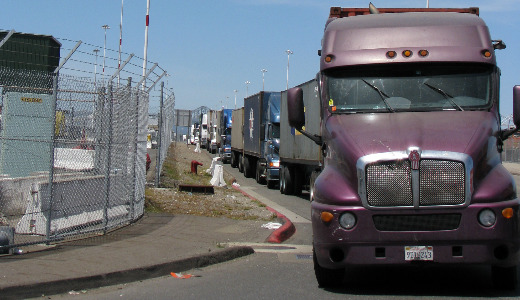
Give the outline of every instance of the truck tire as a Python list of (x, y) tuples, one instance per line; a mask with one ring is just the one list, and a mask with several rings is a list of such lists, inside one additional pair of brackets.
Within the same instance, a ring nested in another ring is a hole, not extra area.
[(243, 173), (244, 169), (243, 162), (243, 158), (242, 154), (239, 154), (238, 157), (238, 168), (239, 172)]
[(276, 186), (276, 180), (270, 180), (268, 181), (267, 182), (267, 188), (270, 189), (274, 189)]
[(238, 167), (238, 164), (235, 152), (232, 152), (231, 155), (231, 163), (230, 161), (231, 167), (236, 168)]
[(311, 172), (309, 186), (310, 196), (309, 200), (312, 202), (314, 199), (314, 194), (315, 182), (320, 173), (320, 172), (315, 170)]
[(319, 287), (325, 288), (332, 287), (336, 287), (340, 286), (343, 281), (345, 269), (327, 269), (322, 267), (318, 264), (314, 248), (313, 249), (313, 260), (315, 275), (319, 285)]
[(265, 178), (262, 178), (261, 175), (262, 175), (261, 172), (260, 160), (258, 160), (256, 166), (255, 175), (256, 173), (256, 179), (257, 183), (262, 184), (262, 185), (267, 183), (266, 182)]
[(285, 170), (285, 166), (283, 165), (280, 166), (279, 181), (279, 189), (281, 194), (285, 194), (285, 180), (284, 176)]
[(492, 266), (492, 278), (494, 286), (501, 289), (514, 290), (516, 287), (518, 278), (517, 277), (517, 266), (509, 267), (504, 267)]
[(294, 179), (293, 188), (293, 194), (297, 196), (299, 196), (302, 194), (303, 184), (304, 179), (305, 175), (303, 171), (298, 168), (294, 168), (293, 175), (294, 173), (293, 181)]
[(293, 181), (294, 177), (294, 170), (292, 167), (286, 166), (284, 172), (284, 179), (285, 183), (284, 194), (288, 195), (292, 195), (294, 190), (294, 185)]
[(253, 175), (253, 169), (251, 164), (251, 160), (248, 157), (244, 156), (243, 159), (244, 176), (247, 178), (251, 178)]

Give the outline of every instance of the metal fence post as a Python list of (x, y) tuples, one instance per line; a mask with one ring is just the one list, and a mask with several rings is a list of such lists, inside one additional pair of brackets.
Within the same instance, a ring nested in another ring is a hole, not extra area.
[(113, 109), (113, 89), (111, 82), (108, 87), (108, 103), (109, 107), (108, 126), (108, 130), (106, 143), (107, 153), (107, 160), (105, 172), (105, 180), (104, 178), (105, 186), (105, 197), (104, 218), (105, 222), (103, 230), (105, 234), (106, 233), (108, 225), (109, 212), (108, 211), (110, 200), (110, 187), (111, 165), (111, 159), (112, 153), (111, 149), (112, 139)]
[(52, 115), (53, 122), (51, 138), (50, 145), (50, 160), (49, 167), (50, 165), (49, 176), (48, 192), (49, 198), (48, 215), (46, 233), (46, 239), (50, 241), (51, 235), (51, 224), (52, 220), (53, 200), (53, 187), (54, 165), (54, 156), (56, 139), (55, 136), (56, 112), (57, 97), (58, 87), (58, 72), (52, 73), (53, 79), (53, 94), (52, 107), (53, 117)]
[(156, 166), (155, 187), (159, 187), (160, 180), (161, 162), (161, 154), (163, 145), (162, 145), (163, 125), (163, 109), (164, 87), (164, 82), (161, 82), (160, 99), (160, 108), (158, 120), (158, 127), (159, 131), (158, 136), (158, 142), (156, 162)]
[(135, 123), (134, 130), (134, 137), (133, 141), (134, 145), (133, 158), (132, 181), (130, 205), (130, 216), (131, 222), (133, 221), (135, 216), (136, 194), (136, 176), (137, 172), (136, 167), (137, 169), (138, 156), (137, 158), (138, 150), (138, 127), (139, 121), (138, 98), (138, 93), (132, 90), (132, 77), (128, 77), (128, 83), (127, 88), (129, 89), (130, 97), (134, 110), (134, 119)]

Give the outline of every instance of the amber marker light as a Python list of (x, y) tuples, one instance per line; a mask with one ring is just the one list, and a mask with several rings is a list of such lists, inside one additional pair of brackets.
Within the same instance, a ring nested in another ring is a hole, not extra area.
[(331, 108), (332, 112), (334, 112), (338, 109), (337, 108), (336, 106), (332, 106)]
[(420, 49), (419, 54), (421, 57), (425, 57), (430, 53), (426, 50), (421, 50)]
[(328, 212), (322, 212), (320, 216), (321, 216), (321, 220), (326, 223), (328, 223), (332, 221), (334, 216), (333, 215), (332, 213)]
[(386, 53), (387, 57), (392, 59), (396, 57), (397, 55), (398, 54), (394, 51), (389, 51)]
[(412, 55), (412, 51), (410, 50), (404, 50), (402, 53), (404, 57), (411, 57)]
[(326, 60), (324, 61), (328, 63), (332, 62), (333, 58), (333, 56), (331, 55), (327, 55), (324, 60)]
[(482, 54), (485, 58), (491, 58), (492, 55), (490, 51), (488, 50), (484, 50), (483, 49)]
[(502, 211), (502, 215), (507, 219), (509, 219), (513, 217), (514, 213), (513, 209), (511, 208), (507, 208), (503, 210)]

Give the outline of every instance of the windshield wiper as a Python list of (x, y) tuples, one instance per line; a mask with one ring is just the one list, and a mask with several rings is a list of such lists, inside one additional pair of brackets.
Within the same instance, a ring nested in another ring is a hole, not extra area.
[(376, 86), (371, 84), (365, 80), (363, 78), (362, 80), (363, 82), (378, 92), (381, 98), (385, 104), (388, 110), (388, 111), (392, 112), (396, 112), (395, 111), (389, 104), (386, 100), (387, 98), (391, 98), (387, 95), (377, 87)]
[(431, 85), (427, 83), (422, 83), (425, 85), (435, 91), (442, 95), (451, 103), (453, 107), (458, 109), (460, 111), (464, 111), (464, 109), (460, 106), (453, 100), (453, 96), (452, 96), (448, 94), (443, 90), (437, 87)]

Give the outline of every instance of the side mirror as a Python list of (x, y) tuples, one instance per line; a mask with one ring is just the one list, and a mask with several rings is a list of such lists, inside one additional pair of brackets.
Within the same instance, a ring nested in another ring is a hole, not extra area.
[(520, 127), (520, 86), (518, 85), (513, 87), (513, 122), (518, 130)]
[(292, 88), (287, 91), (287, 99), (288, 117), (289, 125), (299, 130), (305, 126), (305, 119), (303, 97), (303, 90), (297, 86), (296, 88)]

